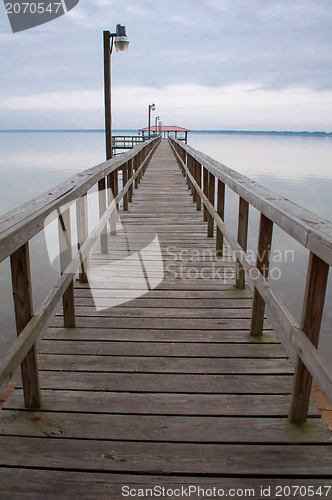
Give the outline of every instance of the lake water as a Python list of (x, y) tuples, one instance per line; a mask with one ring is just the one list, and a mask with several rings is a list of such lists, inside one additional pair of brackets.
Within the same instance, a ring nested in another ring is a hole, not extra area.
[[(326, 219), (332, 220), (332, 137), (236, 134), (196, 132), (189, 134), (189, 144), (228, 166), (252, 178), (265, 186)], [(104, 132), (0, 132), (0, 166), (1, 186), (0, 213), (2, 214), (35, 197), (79, 171), (104, 161)], [(273, 250), (282, 250), (282, 262), (272, 262), (271, 267), (280, 269), (281, 275), (271, 281), (273, 288), (277, 291), (298, 320), (301, 314), (301, 306), (304, 290), (308, 252), (278, 229), (274, 228), (272, 255), (276, 255)], [(43, 236), (36, 236), (31, 243), (31, 257), (34, 303), (36, 309), (50, 289), (50, 284), (56, 282), (57, 274), (49, 266), (45, 244)], [(1, 300), (0, 304), (1, 326), (0, 348), (2, 352), (15, 337), (8, 261), (0, 264), (0, 280)], [(332, 286), (329, 284), (320, 341), (320, 349), (329, 361), (332, 354)], [(226, 194), (226, 223), (235, 230), (237, 218), (237, 197), (227, 189)], [(255, 251), (257, 242), (258, 214), (254, 208), (250, 213), (248, 248)], [(119, 134), (137, 134), (129, 131), (118, 131)]]

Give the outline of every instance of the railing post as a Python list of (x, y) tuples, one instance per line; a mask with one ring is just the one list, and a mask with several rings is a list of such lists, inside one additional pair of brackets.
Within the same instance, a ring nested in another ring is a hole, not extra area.
[[(241, 197), (239, 199), (238, 231), (238, 235), (237, 240), (242, 249), (246, 252), (247, 248), (248, 224), (249, 210), (249, 203)], [(245, 289), (245, 270), (237, 259), (236, 264), (236, 288), (241, 289)]]
[[(256, 266), (262, 275), (267, 279), (269, 268), (269, 262), (273, 228), (273, 222), (261, 213), (260, 220)], [(250, 335), (254, 336), (258, 336), (262, 334), (264, 321), (265, 303), (263, 299), (255, 287), (254, 291), (252, 311)]]
[[(225, 199), (225, 184), (221, 181), (218, 178), (217, 199), (217, 212), (221, 219), (224, 221)], [(218, 256), (222, 256), (223, 254), (223, 247), (224, 241), (223, 234), (219, 228), (217, 226), (216, 233), (216, 255)]]
[[(198, 185), (201, 189), (201, 183), (202, 185), (201, 178), (201, 166), (196, 159), (195, 161), (194, 159), (194, 168), (195, 178)], [(196, 192), (196, 207), (197, 211), (200, 211), (201, 209), (201, 199), (197, 191)]]
[[(128, 163), (128, 176), (130, 179), (133, 175), (133, 158), (131, 158)], [(128, 193), (128, 201), (131, 202), (132, 202), (133, 194), (133, 184), (131, 184)]]
[[(208, 198), (211, 204), (214, 206), (215, 202), (215, 177), (213, 173), (209, 172), (208, 179)], [(207, 236), (209, 237), (213, 237), (214, 231), (214, 219), (212, 215), (208, 212), (208, 221)]]
[[(106, 210), (106, 181), (105, 177), (98, 181), (99, 203), (99, 214), (100, 218), (101, 218)], [(107, 254), (108, 252), (108, 241), (107, 230), (107, 226), (106, 224), (102, 231), (100, 237), (101, 249), (101, 253), (103, 254)]]
[[(88, 238), (88, 214), (87, 197), (86, 193), (78, 199), (76, 203), (77, 230), (78, 250), (79, 250)], [(87, 283), (88, 281), (87, 274), (86, 274), (88, 266), (88, 256), (86, 256), (84, 260), (81, 258), (81, 265), (79, 273), (79, 279), (80, 283)]]
[[(192, 162), (192, 158), (189, 154), (187, 157), (187, 165), (186, 165), (190, 174), (192, 174), (192, 170), (191, 168)], [(188, 174), (187, 172), (186, 181), (188, 188), (191, 192), (192, 195), (193, 193), (192, 184), (189, 178)]]
[[(209, 191), (208, 182), (209, 178), (208, 171), (203, 165), (203, 192), (207, 198), (208, 196)], [(208, 215), (206, 206), (204, 204), (203, 215), (203, 220), (206, 221), (208, 220)]]
[[(127, 184), (128, 180), (128, 162), (123, 165), (123, 187)], [(124, 211), (128, 211), (128, 190), (127, 192), (123, 198), (123, 209)]]
[[(72, 247), (71, 230), (70, 207), (59, 214), (58, 224), (59, 230), (60, 267), (61, 273), (62, 275), (72, 259)], [(63, 303), (63, 309), (64, 327), (75, 327), (75, 313), (74, 290), (73, 278), (63, 295), (62, 301)]]
[[(31, 277), (29, 251), (29, 243), (27, 242), (12, 254), (10, 258), (12, 285), (17, 333), (18, 337), (22, 331), (31, 319), (33, 315), (33, 308), (31, 282)], [(36, 350), (36, 344), (34, 344), (29, 351), (21, 364), (21, 371), (25, 405), (28, 408), (39, 408), (41, 404), (40, 386), (39, 379), (38, 364)]]
[[(320, 328), (324, 305), (329, 268), (330, 266), (310, 251), (308, 266), (306, 285), (302, 313), (301, 324), (301, 328), (315, 347), (318, 347)], [(297, 357), (295, 368), (291, 401), (289, 413), (289, 420), (293, 423), (301, 423), (306, 421), (310, 397), (312, 382), (312, 376), (300, 358)]]
[[(138, 169), (140, 164), (139, 163), (139, 156), (137, 153), (136, 156), (134, 158), (134, 170), (135, 174)], [(136, 189), (138, 189), (138, 179), (136, 176), (134, 183), (135, 190)]]
[[(115, 172), (111, 172), (107, 177), (108, 195), (108, 205), (110, 205), (113, 200), (116, 196), (117, 194), (116, 190), (115, 177)], [(111, 213), (109, 221), (110, 225), (110, 234), (115, 236), (116, 232), (117, 212), (116, 208), (115, 207), (114, 209)]]

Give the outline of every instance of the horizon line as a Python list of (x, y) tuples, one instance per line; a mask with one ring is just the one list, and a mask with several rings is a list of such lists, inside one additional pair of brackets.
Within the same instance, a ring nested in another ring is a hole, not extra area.
[[(304, 134), (319, 135), (317, 134), (326, 135), (332, 135), (332, 132), (322, 131), (311, 131), (303, 130), (299, 131), (293, 130), (252, 130), (238, 129), (240, 130), (232, 129), (192, 129), (189, 133), (218, 133), (251, 134)], [(88, 133), (103, 133), (106, 131), (103, 129), (0, 129), (0, 133), (6, 133), (10, 132), (14, 133), (31, 132), (39, 133), (46, 132), (54, 133), (59, 132), (73, 133), (77, 132)], [(113, 131), (125, 131), (136, 132), (138, 133), (137, 129), (123, 128), (119, 128), (117, 129), (113, 129)]]

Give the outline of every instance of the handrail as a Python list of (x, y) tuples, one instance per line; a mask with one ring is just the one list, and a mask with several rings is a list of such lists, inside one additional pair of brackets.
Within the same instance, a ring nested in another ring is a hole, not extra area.
[[(245, 200), (291, 236), (303, 246), (313, 252), (328, 264), (332, 266), (332, 223), (298, 205), (266, 188), (255, 181), (238, 172), (231, 169), (223, 164), (185, 144), (180, 143), (184, 151), (206, 167), (212, 174)], [(175, 144), (180, 144), (176, 139), (170, 138)]]
[[(17, 330), (18, 336), (0, 362), (0, 393), (10, 380), (20, 365), (21, 366), (25, 405), (30, 408), (38, 408), (41, 403), (38, 369), (35, 343), (62, 296), (63, 297), (64, 319), (65, 326), (75, 327), (75, 314), (73, 296), (73, 276), (81, 269), (80, 276), (84, 282), (84, 267), (89, 253), (100, 236), (103, 253), (107, 253), (107, 233), (105, 238), (105, 227), (120, 201), (124, 199), (124, 210), (128, 210), (128, 203), (132, 198), (133, 186), (137, 187), (149, 161), (160, 141), (156, 139), (152, 139), (118, 159), (113, 159), (83, 172), (62, 183), (49, 194), (51, 201), (44, 195), (12, 212), (16, 216), (13, 223), (9, 224), (8, 214), (2, 218), (3, 225), (8, 224), (0, 237), (1, 242), (15, 237), (15, 242), (7, 252), (11, 259), (13, 289)], [(62, 272), (60, 278), (36, 313), (32, 309), (29, 251), (28, 245), (29, 239), (43, 229), (43, 221), (51, 222), (49, 215), (54, 211), (58, 213), (60, 245), (66, 258), (62, 257), (61, 262)], [(87, 191), (97, 183), (99, 188), (100, 220), (88, 236), (86, 223), (87, 211), (85, 205)], [(82, 209), (79, 215), (82, 220), (78, 225), (79, 239), (78, 253), (71, 258), (71, 249), (70, 219), (68, 206), (76, 201)], [(120, 167), (123, 172), (123, 189), (117, 193), (117, 174)], [(114, 198), (106, 205), (106, 175), (108, 182), (108, 189), (113, 190)], [(32, 227), (32, 221), (37, 221), (38, 227)], [(65, 207), (64, 211), (60, 212), (60, 207)], [(68, 190), (70, 183), (73, 187)], [(64, 222), (69, 222), (68, 227)], [(7, 254), (3, 252), (3, 257)]]
[(50, 213), (60, 206), (67, 203), (72, 202), (84, 194), (101, 180), (121, 167), (127, 162), (136, 156), (154, 140), (152, 139), (137, 146), (119, 157), (118, 156), (77, 174), (31, 201), (30, 201), (0, 217), (0, 263), (4, 260), (43, 229), (45, 220)]
[[(332, 403), (332, 368), (317, 351), (320, 326), (324, 303), (329, 266), (332, 261), (332, 250), (331, 243), (332, 225), (327, 221), (323, 221), (319, 217), (266, 189), (257, 183), (190, 147), (170, 138), (171, 147), (193, 193), (194, 201), (202, 200), (204, 207), (204, 218), (208, 223), (208, 236), (213, 236), (213, 221), (217, 227), (217, 251), (221, 251), (224, 237), (235, 254), (237, 262), (237, 272), (236, 287), (244, 288), (244, 282), (239, 277), (242, 269), (246, 271), (254, 286), (254, 296), (251, 321), (251, 335), (262, 335), (265, 305), (269, 306), (275, 318), (296, 354), (296, 364), (289, 416), (291, 422), (302, 422), (306, 420), (312, 380), (312, 376)], [(301, 324), (296, 321), (268, 282), (269, 253), (271, 246), (273, 222), (310, 250), (306, 288), (304, 300)], [(258, 209), (261, 214), (256, 267), (246, 254), (249, 204)], [(240, 196), (239, 211), (238, 237), (237, 240), (224, 222), (225, 184)], [(218, 202), (215, 208), (215, 183), (218, 179)], [(315, 226), (318, 220), (322, 222), (320, 228)], [(200, 202), (196, 208), (200, 210)]]

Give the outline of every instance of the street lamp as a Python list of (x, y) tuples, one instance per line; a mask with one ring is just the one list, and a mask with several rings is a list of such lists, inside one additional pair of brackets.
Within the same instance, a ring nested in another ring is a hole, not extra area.
[(115, 33), (111, 33), (108, 31), (103, 31), (104, 53), (104, 91), (105, 113), (105, 125), (106, 147), (106, 160), (112, 158), (112, 132), (111, 109), (111, 56), (114, 44), (117, 52), (124, 52), (128, 51), (129, 43), (128, 39), (126, 35), (126, 29), (123, 25), (117, 24)]
[(156, 116), (155, 119), (155, 133), (156, 137), (158, 135), (157, 132), (157, 127), (158, 121), (160, 117), (158, 116)]
[(151, 137), (151, 111), (154, 111), (155, 109), (155, 105), (154, 103), (150, 105), (149, 104), (148, 119), (148, 139), (152, 138)]

